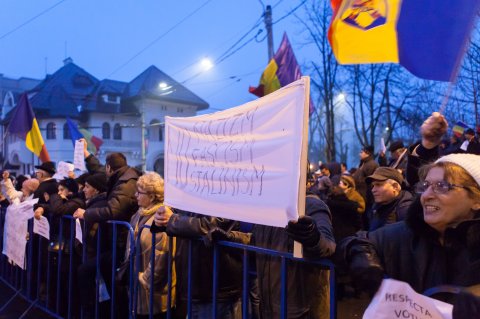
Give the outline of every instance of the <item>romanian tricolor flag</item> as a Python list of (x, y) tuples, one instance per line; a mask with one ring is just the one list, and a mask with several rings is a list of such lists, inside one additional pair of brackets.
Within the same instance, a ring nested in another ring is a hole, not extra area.
[(480, 8), (480, 0), (331, 0), (333, 11), (333, 16), (329, 31), (329, 40), (337, 61), (342, 64), (383, 63), (399, 63), (417, 77), (433, 80), (446, 81), (454, 81), (468, 43), (470, 34)]
[(452, 131), (455, 136), (460, 137), (462, 136), (464, 132), (468, 127), (468, 125), (461, 121), (459, 121), (452, 127)]
[(100, 147), (103, 143), (103, 140), (95, 136), (89, 131), (85, 129), (79, 129), (75, 123), (69, 118), (67, 116), (67, 124), (69, 129), (70, 135), (73, 145), (74, 147), (75, 145), (75, 141), (84, 137), (87, 142), (89, 152), (96, 155)]
[(26, 147), (44, 162), (51, 161), (43, 139), (34, 113), (29, 101), (26, 93), (21, 95), (21, 97), (17, 104), (15, 112), (7, 129), (8, 133), (17, 135), (24, 139), (25, 139)]
[[(249, 92), (259, 97), (261, 97), (273, 92), (301, 78), (302, 74), (287, 36), (285, 32), (279, 48), (269, 63), (261, 76), (259, 85), (256, 87), (250, 87)], [(310, 99), (310, 115), (313, 111), (313, 104)]]

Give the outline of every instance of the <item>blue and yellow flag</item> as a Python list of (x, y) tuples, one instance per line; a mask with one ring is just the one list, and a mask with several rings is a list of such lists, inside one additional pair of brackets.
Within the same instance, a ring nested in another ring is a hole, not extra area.
[(30, 104), (26, 93), (21, 95), (21, 96), (17, 104), (15, 112), (11, 120), (7, 130), (9, 133), (18, 135), (25, 140), (26, 146), (29, 150), (39, 157), (42, 162), (51, 161), (43, 139), (36, 119), (32, 108)]
[(331, 0), (334, 13), (329, 32), (329, 41), (339, 64), (386, 63), (399, 63), (413, 74), (421, 78), (442, 81), (453, 81), (459, 67), (480, 7), (480, 0), (458, 0), (452, 1), (438, 0)]

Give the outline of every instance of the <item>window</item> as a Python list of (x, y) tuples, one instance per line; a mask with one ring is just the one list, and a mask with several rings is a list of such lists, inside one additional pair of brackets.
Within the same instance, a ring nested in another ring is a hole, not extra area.
[(159, 141), (163, 141), (163, 127), (161, 126), (158, 127), (159, 133)]
[(63, 139), (66, 140), (71, 139), (70, 131), (69, 127), (67, 123), (65, 123), (63, 127)]
[(52, 122), (51, 122), (47, 124), (47, 131), (46, 138), (50, 140), (55, 139), (56, 139), (56, 124)]
[(106, 122), (104, 122), (102, 126), (102, 138), (105, 139), (110, 139), (110, 124)]
[(113, 131), (113, 139), (117, 140), (121, 140), (122, 138), (122, 129), (120, 125), (120, 124), (116, 123), (118, 124), (115, 124)]

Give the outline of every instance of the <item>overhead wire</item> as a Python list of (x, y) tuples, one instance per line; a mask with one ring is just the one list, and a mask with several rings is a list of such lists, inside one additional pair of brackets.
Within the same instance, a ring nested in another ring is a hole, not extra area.
[(53, 9), (62, 3), (66, 1), (67, 0), (62, 0), (51, 6), (27, 20), (11, 30), (1, 35), (0, 36), (0, 40), (1, 40), (18, 30), (28, 24), (35, 20), (39, 17), (45, 14)]
[(204, 7), (210, 2), (213, 0), (207, 0), (201, 5), (182, 19), (167, 30), (165, 32), (158, 36), (152, 41), (143, 48), (129, 59), (109, 74), (108, 73), (107, 78), (114, 74), (123, 68), (152, 46), (157, 42), (168, 34), (188, 19)]

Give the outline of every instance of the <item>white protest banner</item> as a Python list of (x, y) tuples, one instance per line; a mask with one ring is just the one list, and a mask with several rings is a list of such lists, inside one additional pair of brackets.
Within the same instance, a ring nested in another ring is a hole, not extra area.
[(291, 220), (295, 220), (304, 213), (305, 199), (307, 152), (308, 112), (310, 84), (308, 76), (303, 78), (264, 97), (235, 108), (216, 113), (192, 117), (173, 118), (166, 116), (165, 179), (165, 203), (173, 207), (202, 214), (260, 224), (283, 227)]
[(83, 244), (82, 229), (80, 221), (77, 217), (75, 220), (75, 226), (76, 224), (75, 231), (75, 237), (79, 242)]
[(74, 157), (74, 167), (82, 171), (86, 171), (86, 167), (84, 159), (84, 142), (82, 141), (77, 140), (76, 142), (75, 140)]
[(414, 291), (407, 283), (391, 279), (384, 279), (381, 286), (363, 315), (363, 319), (369, 319), (373, 318), (378, 319), (406, 318), (427, 319), (452, 319), (452, 305), (435, 299), (424, 296)]
[(34, 219), (34, 225), (33, 232), (41, 236), (42, 236), (48, 240), (50, 240), (50, 228), (48, 220), (43, 216), (41, 216), (40, 220)]
[(33, 218), (33, 205), (37, 203), (39, 199), (32, 199), (16, 204), (12, 204), (8, 206), (5, 218), (4, 231), (3, 251), (1, 252), (16, 264), (23, 269), (26, 269), (25, 256), (25, 251), (27, 242), (26, 238), (28, 230), (28, 219)]

